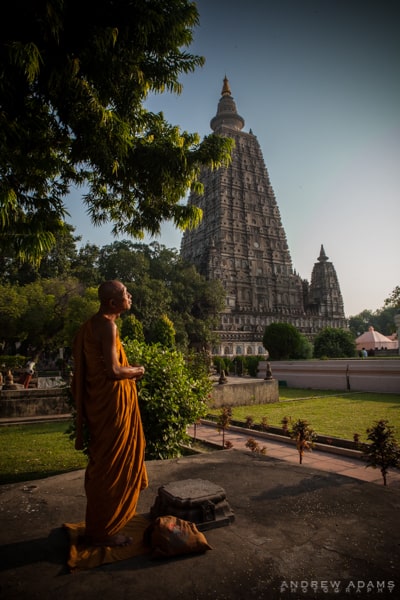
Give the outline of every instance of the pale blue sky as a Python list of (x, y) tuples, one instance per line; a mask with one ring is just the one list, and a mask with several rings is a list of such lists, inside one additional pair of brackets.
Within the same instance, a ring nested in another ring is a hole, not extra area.
[[(258, 139), (276, 196), (294, 267), (303, 278), (309, 279), (322, 243), (339, 277), (346, 315), (351, 316), (365, 309), (378, 310), (400, 280), (400, 3), (394, 0), (250, 0), (244, 2), (201, 0), (197, 3), (200, 14), (200, 27), (196, 29), (191, 52), (206, 56), (206, 66), (181, 79), (185, 89), (180, 97), (163, 95), (148, 99), (149, 110), (163, 111), (169, 121), (185, 130), (206, 135), (211, 132), (209, 122), (216, 112), (224, 75), (228, 77), (239, 114), (245, 119), (244, 131), (251, 129)], [(67, 203), (76, 232), (86, 241), (102, 246), (112, 242), (111, 227), (95, 228), (90, 224), (78, 195), (73, 193)], [(167, 224), (159, 241), (169, 247), (180, 248), (181, 233)]]

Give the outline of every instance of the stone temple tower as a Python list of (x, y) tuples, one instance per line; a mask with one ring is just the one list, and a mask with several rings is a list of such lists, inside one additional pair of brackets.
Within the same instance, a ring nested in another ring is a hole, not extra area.
[(343, 303), (338, 280), (335, 269), (332, 263), (327, 261), (330, 259), (326, 256), (323, 245), (321, 245), (320, 255), (313, 268), (306, 307), (310, 311), (324, 317), (338, 319), (343, 318), (344, 312)]
[(273, 322), (290, 322), (310, 338), (325, 326), (347, 327), (337, 276), (322, 247), (318, 262), (314, 266), (311, 285), (294, 272), (280, 213), (256, 135), (243, 131), (244, 119), (238, 114), (228, 81), (225, 76), (216, 116), (211, 119), (210, 126), (216, 134), (233, 138), (235, 142), (231, 166), (214, 171), (205, 169), (200, 177), (204, 187), (204, 195), (191, 194), (188, 201), (203, 209), (203, 220), (197, 229), (183, 233), (181, 255), (209, 279), (221, 280), (226, 293), (226, 306), (220, 317), (218, 333), (221, 345), (212, 349), (213, 353), (233, 356), (241, 354), (261, 354), (265, 352), (262, 346), (264, 327)]

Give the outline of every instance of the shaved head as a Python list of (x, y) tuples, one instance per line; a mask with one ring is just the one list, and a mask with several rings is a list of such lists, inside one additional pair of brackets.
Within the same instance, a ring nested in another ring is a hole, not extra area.
[(110, 280), (102, 283), (99, 287), (98, 292), (98, 296), (101, 304), (103, 305), (108, 304), (109, 300), (117, 298), (121, 296), (125, 288), (123, 284), (117, 280)]

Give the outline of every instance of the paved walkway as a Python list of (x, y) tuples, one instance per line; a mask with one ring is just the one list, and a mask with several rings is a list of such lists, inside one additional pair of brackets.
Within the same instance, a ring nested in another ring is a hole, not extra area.
[[(334, 451), (330, 452), (315, 449), (311, 452), (306, 452), (303, 458), (303, 466), (330, 472), (364, 481), (383, 485), (383, 480), (379, 469), (367, 468), (362, 459), (338, 455)], [(299, 464), (299, 456), (293, 443), (268, 439), (255, 431), (242, 433), (235, 427), (225, 432), (225, 441), (229, 441), (235, 449), (243, 450), (249, 452), (246, 443), (250, 437), (256, 440), (260, 448), (266, 447), (266, 456), (295, 464)], [(215, 425), (202, 423), (196, 426), (196, 432), (193, 425), (188, 427), (187, 433), (191, 436), (222, 447), (222, 433), (219, 433)], [(6, 425), (56, 420), (64, 420), (72, 418), (69, 414), (40, 417), (14, 418), (0, 419), (0, 425)], [(400, 488), (400, 471), (392, 469), (388, 473), (387, 480), (388, 486)]]
[[(314, 449), (313, 451), (304, 453), (303, 466), (339, 474), (360, 480), (383, 485), (383, 479), (379, 469), (367, 468), (365, 464), (361, 459), (338, 455), (334, 453)], [(298, 464), (299, 460), (298, 453), (293, 443), (277, 441), (265, 438), (254, 432), (241, 433), (236, 430), (228, 429), (225, 433), (225, 441), (229, 441), (235, 449), (249, 451), (245, 444), (251, 436), (261, 447), (266, 447), (266, 456), (276, 459)], [(196, 432), (194, 426), (188, 427), (188, 434), (197, 439), (202, 440), (218, 445), (222, 445), (222, 433), (218, 432), (216, 426), (202, 423), (196, 426)], [(388, 474), (387, 479), (388, 486), (400, 488), (400, 471), (391, 469)]]

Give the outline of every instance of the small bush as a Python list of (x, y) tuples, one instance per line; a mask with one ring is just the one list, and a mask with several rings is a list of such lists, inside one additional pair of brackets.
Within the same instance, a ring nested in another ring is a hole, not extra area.
[(306, 420), (298, 419), (293, 425), (292, 429), (290, 433), (291, 438), (296, 440), (296, 447), (298, 451), (299, 455), (299, 461), (301, 465), (305, 449), (311, 451), (314, 444), (314, 441), (317, 435)]
[(232, 408), (229, 406), (223, 406), (220, 411), (218, 417), (217, 424), (218, 432), (222, 432), (222, 448), (226, 447), (225, 444), (225, 431), (229, 428), (232, 416)]
[(261, 356), (246, 356), (245, 359), (245, 367), (248, 373), (251, 377), (257, 377), (258, 369), (259, 362), (265, 359)]
[(371, 467), (375, 468), (379, 467), (383, 478), (383, 482), (386, 487), (387, 483), (387, 473), (390, 468), (400, 468), (400, 448), (395, 439), (394, 428), (388, 424), (388, 420), (379, 420), (375, 425), (367, 430), (367, 437), (371, 444), (365, 446), (363, 451), (367, 461), (367, 467)]
[(263, 338), (263, 346), (268, 350), (271, 360), (286, 360), (292, 358), (299, 357), (302, 351), (304, 345), (304, 341), (302, 336), (295, 326), (289, 323), (272, 323), (265, 328)]
[(189, 439), (186, 433), (186, 427), (207, 414), (207, 401), (212, 385), (205, 369), (203, 374), (196, 363), (194, 374), (191, 369), (192, 361), (186, 361), (184, 355), (177, 350), (163, 347), (158, 344), (148, 345), (132, 341), (125, 343), (125, 350), (130, 362), (143, 365), (145, 369), (145, 376), (138, 383), (138, 394), (141, 413), (146, 440), (146, 460), (171, 458), (181, 455), (181, 444)]
[(267, 448), (264, 446), (261, 447), (258, 442), (256, 442), (253, 438), (249, 438), (246, 443), (245, 446), (249, 448), (251, 452), (260, 454), (265, 455), (267, 452)]
[(245, 422), (245, 427), (249, 429), (254, 425), (254, 420), (252, 416), (247, 416)]
[(346, 330), (328, 327), (319, 332), (314, 341), (314, 357), (323, 359), (330, 358), (355, 357), (356, 349), (355, 341), (350, 331)]
[(24, 356), (20, 355), (0, 355), (0, 366), (1, 370), (18, 368), (22, 368), (26, 363), (28, 359)]

